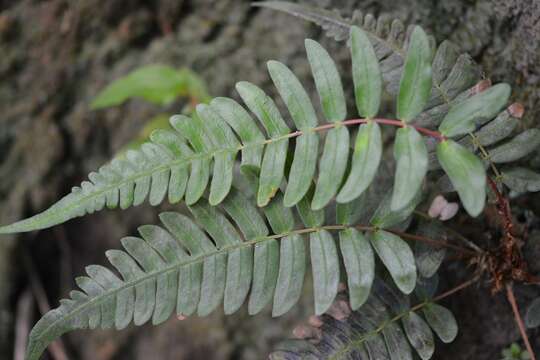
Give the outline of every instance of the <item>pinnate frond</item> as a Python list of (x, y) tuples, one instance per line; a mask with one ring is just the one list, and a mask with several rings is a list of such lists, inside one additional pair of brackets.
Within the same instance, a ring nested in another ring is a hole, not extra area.
[[(340, 261), (343, 257), (350, 291), (351, 305), (355, 310), (365, 302), (370, 292), (375, 275), (376, 253), (400, 290), (411, 294), (416, 282), (416, 266), (412, 251), (407, 242), (388, 230), (404, 222), (411, 216), (414, 206), (398, 213), (389, 212), (389, 198), (384, 199), (368, 224), (362, 226), (351, 222), (354, 217), (339, 215), (340, 222), (327, 222), (322, 210), (312, 211), (308, 200), (304, 199), (294, 208), (285, 207), (283, 193), (278, 193), (262, 213), (257, 209), (252, 199), (248, 199), (235, 189), (219, 207), (212, 206), (204, 199), (189, 207), (192, 217), (169, 211), (160, 215), (162, 226), (147, 225), (139, 228), (140, 237), (126, 237), (121, 240), (124, 250), (110, 250), (106, 254), (115, 271), (102, 266), (90, 266), (86, 268), (87, 276), (78, 277), (76, 281), (80, 289), (70, 292), (70, 299), (62, 300), (60, 307), (49, 312), (38, 322), (31, 333), (28, 354), (28, 359), (36, 359), (50, 342), (64, 333), (76, 329), (112, 328), (123, 329), (130, 323), (141, 325), (151, 320), (153, 324), (160, 324), (173, 314), (206, 316), (222, 304), (226, 314), (235, 313), (246, 301), (249, 314), (256, 314), (271, 303), (274, 316), (282, 315), (292, 308), (301, 296), (309, 256), (313, 278), (315, 310), (317, 314), (325, 313), (336, 297), (340, 275)], [(391, 259), (400, 258), (399, 265)], [(338, 245), (333, 235), (339, 238)]]
[[(376, 58), (376, 49), (362, 30), (352, 27), (351, 47), (356, 102), (359, 113), (366, 118), (346, 120), (346, 109), (342, 85), (336, 66), (327, 51), (314, 41), (306, 41), (306, 48), (324, 114), (329, 122), (320, 124), (306, 91), (290, 69), (276, 61), (267, 62), (269, 73), (293, 120), (294, 129), (289, 128), (273, 100), (261, 89), (249, 82), (240, 82), (235, 86), (247, 107), (264, 128), (264, 133), (247, 111), (233, 99), (217, 98), (208, 105), (200, 104), (191, 118), (181, 115), (173, 116), (170, 121), (173, 130), (157, 130), (151, 136), (151, 142), (142, 145), (139, 150), (132, 150), (89, 175), (89, 179), (44, 212), (22, 221), (0, 228), (0, 233), (20, 232), (45, 228), (105, 208), (125, 208), (138, 205), (147, 199), (151, 205), (157, 205), (167, 198), (172, 204), (184, 200), (188, 206), (194, 204), (207, 192), (210, 205), (220, 204), (230, 192), (236, 159), (240, 153), (242, 172), (258, 177), (257, 206), (266, 206), (286, 179), (285, 204), (289, 208), (304, 199), (312, 182), (316, 181), (315, 194), (311, 204), (312, 209), (322, 209), (334, 198), (340, 203), (347, 203), (359, 197), (371, 183), (378, 170), (382, 154), (380, 124), (390, 124), (401, 127), (396, 138), (395, 153), (397, 164), (392, 208), (396, 211), (408, 205), (420, 187), (427, 169), (426, 163), (427, 149), (423, 135), (434, 136), (440, 145), (454, 142), (448, 138), (463, 134), (457, 128), (471, 129), (479, 124), (477, 116), (489, 119), (496, 115), (509, 98), (509, 88), (504, 83), (482, 93), (465, 97), (464, 102), (452, 107), (442, 121), (438, 132), (410, 125), (422, 116), (421, 109), (429, 102), (431, 78), (441, 78), (439, 72), (432, 68), (430, 43), (425, 33), (418, 27), (412, 32), (397, 103), (399, 120), (376, 119), (380, 103), (383, 66)], [(465, 204), (474, 203), (476, 207), (464, 206), (475, 217), (481, 211), (485, 190), (479, 185), (476, 192), (465, 192), (456, 187)], [(453, 183), (468, 181), (468, 169), (479, 168), (471, 164), (463, 167), (464, 172), (452, 172), (443, 166)], [(452, 152), (456, 164), (477, 158), (463, 155), (470, 151)], [(347, 128), (360, 125), (355, 139)], [(286, 169), (287, 157), (292, 153), (291, 170)], [(322, 131), (328, 131), (324, 144), (320, 144)], [(435, 54), (434, 64), (441, 63)]]
[[(326, 315), (322, 316), (321, 339), (314, 340), (289, 340), (280, 344), (270, 356), (272, 360), (321, 359), (391, 360), (396, 359), (411, 359), (415, 358), (414, 352), (423, 360), (431, 359), (435, 350), (435, 333), (443, 342), (451, 342), (457, 334), (457, 323), (451, 312), (442, 306), (435, 303), (429, 298), (424, 298), (400, 294), (396, 289), (378, 279), (374, 283), (373, 290), (366, 303), (356, 311), (352, 312), (347, 318), (338, 320)], [(418, 301), (418, 305), (412, 306), (411, 301)]]

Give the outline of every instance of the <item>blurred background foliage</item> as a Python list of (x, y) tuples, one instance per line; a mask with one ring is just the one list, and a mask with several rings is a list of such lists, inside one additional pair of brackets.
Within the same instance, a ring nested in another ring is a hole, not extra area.
[[(120, 105), (131, 99), (140, 99), (163, 107), (169, 105), (180, 98), (186, 101), (181, 111), (184, 115), (192, 115), (197, 104), (209, 102), (211, 98), (208, 92), (207, 87), (203, 79), (190, 69), (186, 68), (175, 69), (169, 66), (161, 65), (148, 65), (136, 69), (126, 75), (115, 80), (98, 93), (91, 103), (91, 109), (97, 110)], [(172, 113), (159, 113), (148, 120), (142, 127), (137, 135), (122, 148), (120, 152), (136, 148), (147, 140), (152, 132), (157, 129), (168, 129), (173, 130), (169, 123), (169, 119)]]

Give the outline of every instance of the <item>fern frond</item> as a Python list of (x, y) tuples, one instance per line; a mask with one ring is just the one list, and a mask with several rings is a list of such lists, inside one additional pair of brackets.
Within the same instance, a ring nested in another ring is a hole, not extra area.
[(409, 305), (414, 297), (400, 294), (381, 280), (377, 278), (370, 296), (366, 303), (344, 320), (338, 320), (326, 315), (322, 318), (323, 324), (321, 328), (322, 336), (320, 340), (315, 342), (306, 340), (289, 340), (279, 345), (277, 350), (270, 355), (271, 360), (320, 359), (392, 360), (397, 359), (414, 359), (413, 349), (421, 359), (426, 360), (432, 358), (435, 348), (435, 339), (434, 332), (447, 342), (451, 341), (455, 338), (457, 327), (455, 319), (449, 310), (432, 302), (429, 298), (423, 299), (415, 306)]
[(310, 6), (284, 1), (262, 1), (253, 3), (252, 5), (258, 7), (263, 7), (285, 12), (297, 17), (310, 21), (322, 27), (326, 31), (328, 36), (333, 37), (339, 41), (346, 40), (349, 36), (352, 24), (352, 20), (344, 18), (336, 11), (335, 12)]
[[(391, 20), (384, 16), (377, 18), (370, 14), (364, 14), (359, 11), (355, 11), (351, 18), (343, 18), (338, 11), (331, 11), (302, 4), (298, 4), (285, 1), (263, 1), (254, 3), (255, 6), (281, 11), (314, 23), (322, 27), (328, 36), (340, 41), (349, 39), (349, 35), (352, 27), (357, 26), (367, 33), (375, 49), (376, 55), (381, 65), (381, 71), (388, 92), (393, 95), (397, 95), (401, 78), (402, 68), (405, 62), (409, 40), (407, 34), (411, 34), (414, 27), (410, 26), (405, 32), (405, 25), (398, 19)], [(481, 75), (480, 68), (468, 54), (459, 55), (455, 46), (448, 41), (444, 41), (436, 50), (433, 62), (433, 83), (430, 101), (421, 114), (414, 122), (421, 126), (436, 126), (445, 114), (456, 97), (480, 79)], [(434, 43), (433, 39), (429, 38), (430, 45)]]
[[(394, 95), (398, 93), (400, 77), (405, 58), (408, 41), (403, 31), (405, 27), (401, 21), (395, 20), (390, 23), (387, 17), (381, 16), (378, 20), (369, 14), (364, 15), (356, 10), (351, 18), (344, 18), (337, 12), (284, 1), (264, 1), (255, 3), (254, 5), (287, 13), (314, 23), (322, 27), (328, 35), (339, 41), (348, 39), (352, 27), (358, 26), (368, 33), (377, 51), (377, 56), (381, 64), (381, 69), (388, 92)], [(480, 68), (468, 54), (459, 54), (456, 46), (445, 39), (436, 50), (432, 64), (433, 80), (430, 100), (422, 111), (414, 120), (414, 125), (431, 127), (439, 125), (451, 108), (459, 109), (467, 99), (479, 91), (478, 86), (470, 87), (482, 78)], [(490, 164), (494, 170), (496, 178), (516, 192), (539, 191), (534, 179), (529, 182), (515, 176), (516, 172), (505, 175), (497, 170), (494, 164), (498, 162), (515, 161), (528, 154), (540, 146), (540, 137), (531, 133), (520, 135), (524, 138), (530, 136), (530, 142), (516, 142), (510, 141), (508, 145), (490, 149), (486, 147), (511, 136), (517, 124), (516, 117), (503, 110), (492, 122), (494, 114), (483, 116), (477, 114), (474, 126), (470, 127), (471, 133), (459, 141), (483, 157), (484, 162)], [(434, 150), (430, 155), (429, 169), (440, 168)], [(439, 182), (449, 184), (448, 177), (443, 177)], [(454, 186), (446, 187), (446, 191), (455, 191)], [(499, 109), (495, 108), (490, 109), (496, 113)], [(539, 174), (527, 170), (534, 176)]]
[[(306, 91), (290, 69), (276, 61), (267, 62), (269, 73), (293, 120), (294, 129), (289, 128), (272, 99), (256, 86), (247, 82), (238, 82), (236, 88), (244, 102), (264, 128), (264, 133), (244, 108), (231, 99), (216, 98), (209, 105), (200, 104), (192, 118), (181, 115), (173, 116), (170, 121), (173, 130), (159, 130), (151, 134), (151, 141), (104, 166), (52, 207), (38, 215), (11, 225), (0, 227), (0, 233), (28, 231), (45, 228), (105, 208), (125, 208), (138, 205), (148, 199), (151, 205), (157, 205), (167, 197), (172, 204), (184, 199), (187, 205), (195, 204), (207, 191), (210, 204), (216, 205), (222, 202), (230, 191), (237, 156), (240, 152), (242, 172), (258, 176), (257, 206), (266, 206), (286, 178), (285, 205), (289, 207), (296, 205), (305, 197), (312, 182), (316, 180), (315, 195), (310, 207), (321, 210), (334, 198), (341, 203), (349, 202), (360, 196), (370, 184), (378, 170), (382, 156), (380, 124), (402, 127), (398, 132), (394, 149), (397, 164), (392, 209), (398, 210), (407, 206), (416, 194), (426, 174), (427, 148), (420, 134), (431, 136), (441, 143), (454, 143), (449, 139), (463, 134), (455, 129), (471, 129), (480, 124), (479, 115), (490, 120), (506, 104), (510, 88), (503, 83), (476, 95), (465, 94), (449, 108), (437, 132), (414, 125), (430, 99), (432, 78), (445, 80), (440, 85), (445, 88), (444, 84), (453, 75), (442, 76), (439, 68), (447, 68), (436, 55), (433, 64), (439, 64), (437, 69), (432, 67), (430, 41), (421, 28), (416, 27), (412, 32), (403, 70), (400, 74), (399, 94), (397, 98), (398, 120), (375, 118), (379, 110), (385, 64), (377, 60), (377, 49), (359, 28), (353, 27), (351, 42), (355, 96), (358, 112), (366, 118), (347, 120), (343, 87), (335, 64), (326, 50), (313, 40), (305, 42), (308, 56), (324, 113), (329, 123), (320, 124)], [(451, 152), (453, 164), (464, 163), (463, 171), (451, 172), (446, 168), (452, 182), (468, 182), (468, 168), (478, 172), (475, 156), (466, 156), (469, 150)], [(485, 189), (479, 184), (477, 192), (465, 192), (456, 187), (466, 206), (471, 215), (477, 216), (484, 206), (470, 207), (466, 204), (483, 204)], [(322, 131), (328, 131), (320, 158), (319, 151)], [(353, 140), (347, 127), (361, 125)], [(286, 174), (286, 162), (289, 153), (293, 153), (290, 171)], [(349, 161), (351, 171), (346, 174)]]
[[(60, 307), (49, 312), (35, 326), (30, 336), (28, 359), (37, 359), (48, 344), (67, 331), (97, 327), (122, 329), (132, 322), (139, 326), (151, 320), (154, 325), (163, 322), (174, 312), (179, 315), (207, 315), (223, 303), (225, 314), (230, 314), (238, 310), (248, 297), (248, 310), (250, 314), (258, 313), (269, 304), (273, 304), (273, 316), (282, 315), (292, 308), (301, 295), (309, 255), (312, 269), (316, 313), (322, 314), (330, 307), (337, 293), (340, 274), (340, 257), (345, 258), (345, 267), (351, 292), (351, 303), (354, 310), (364, 303), (370, 291), (375, 271), (375, 253), (379, 257), (400, 289), (410, 294), (416, 279), (416, 268), (411, 249), (405, 241), (388, 231), (410, 217), (415, 205), (392, 215), (387, 214), (389, 198), (385, 199), (371, 222), (365, 225), (324, 221), (324, 212), (310, 210), (310, 199), (304, 199), (293, 209), (284, 206), (284, 196), (279, 192), (261, 214), (253, 202), (234, 189), (219, 208), (211, 205), (204, 199), (189, 207), (192, 217), (172, 212), (161, 213), (160, 217), (163, 227), (148, 225), (139, 228), (140, 237), (126, 237), (121, 240), (124, 250), (111, 250), (105, 253), (116, 271), (112, 271), (102, 266), (87, 266), (87, 276), (76, 278), (80, 290), (72, 291), (69, 299), (61, 301)], [(338, 247), (333, 237), (334, 232), (340, 240)], [(400, 265), (390, 262), (398, 257)]]
[(405, 50), (403, 50), (405, 42), (405, 28), (402, 22), (398, 20), (389, 21), (385, 16), (377, 19), (370, 14), (363, 15), (361, 11), (355, 11), (351, 18), (344, 18), (337, 10), (331, 11), (303, 4), (299, 4), (285, 1), (261, 1), (253, 3), (253, 6), (261, 7), (281, 11), (314, 23), (318, 25), (325, 30), (327, 35), (338, 41), (342, 41), (348, 39), (352, 27), (357, 26), (370, 35), (371, 40), (375, 41), (375, 46), (379, 58), (389, 55), (393, 51), (403, 58), (405, 57)]

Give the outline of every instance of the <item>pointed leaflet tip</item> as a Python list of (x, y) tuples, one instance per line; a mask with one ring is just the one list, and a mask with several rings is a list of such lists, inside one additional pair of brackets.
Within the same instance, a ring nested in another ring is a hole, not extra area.
[(66, 207), (71, 208), (69, 212), (62, 212), (58, 210), (56, 204), (44, 211), (29, 218), (4, 226), (0, 227), (0, 234), (9, 234), (27, 232), (44, 229), (64, 222), (76, 217), (79, 216), (79, 212), (77, 208), (81, 208), (84, 205), (78, 204), (73, 192), (62, 199), (57, 203), (66, 202)]

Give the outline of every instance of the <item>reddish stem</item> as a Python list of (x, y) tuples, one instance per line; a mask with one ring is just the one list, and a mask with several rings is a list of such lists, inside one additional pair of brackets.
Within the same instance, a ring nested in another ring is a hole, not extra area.
[[(446, 140), (446, 137), (439, 132), (434, 130), (432, 130), (418, 126), (414, 125), (409, 125), (399, 120), (380, 118), (373, 118), (372, 121), (382, 124), (395, 126), (399, 127), (403, 127), (410, 126), (414, 128), (419, 132), (436, 139), (440, 141)], [(352, 119), (350, 120), (343, 121), (343, 124), (346, 125), (358, 124), (367, 123), (370, 119)]]
[(520, 314), (519, 310), (514, 294), (513, 289), (511, 284), (506, 284), (507, 298), (511, 305), (514, 315), (517, 324), (526, 347), (531, 357), (531, 360), (536, 360), (535, 354), (533, 350), (526, 332), (526, 329), (522, 318)]
[[(403, 127), (410, 126), (414, 128), (419, 132), (425, 135), (436, 139), (440, 141), (446, 140), (446, 137), (439, 132), (418, 126), (414, 125), (410, 125), (403, 122), (399, 120), (380, 118), (368, 119), (362, 118), (357, 119), (352, 119), (346, 120), (340, 123), (342, 125), (347, 126), (367, 123), (371, 121), (381, 124), (389, 125), (399, 127)], [(336, 127), (336, 123), (329, 123), (313, 128), (314, 131), (317, 131), (331, 129)], [(290, 134), (289, 137), (302, 136), (303, 132), (299, 130)]]
[(433, 302), (437, 302), (451, 295), (468, 287), (473, 284), (479, 280), (479, 276), (478, 276), (473, 277), (473, 278), (458, 285), (453, 288), (442, 293), (432, 299)]
[(492, 190), (495, 194), (497, 198), (497, 201), (499, 213), (502, 217), (505, 234), (512, 240), (512, 246), (513, 244), (513, 236), (512, 234), (513, 224), (510, 206), (508, 199), (503, 196), (499, 190), (494, 180), (487, 176), (488, 185), (489, 184)]
[[(503, 238), (501, 243), (504, 253), (503, 265), (506, 265), (506, 268), (511, 269), (510, 277), (519, 280), (524, 281), (531, 280), (532, 276), (528, 274), (526, 267), (526, 263), (522, 260), (521, 253), (517, 247), (515, 239), (512, 233), (513, 225), (511, 210), (508, 199), (498, 190), (496, 183), (492, 179), (488, 177), (488, 182), (490, 186), (497, 198), (498, 211), (502, 219), (504, 230)], [(514, 313), (514, 317), (527, 350), (531, 357), (531, 360), (537, 360), (526, 332), (526, 329), (515, 298), (512, 282), (506, 282), (506, 295)], [(494, 280), (497, 282), (497, 273)]]

